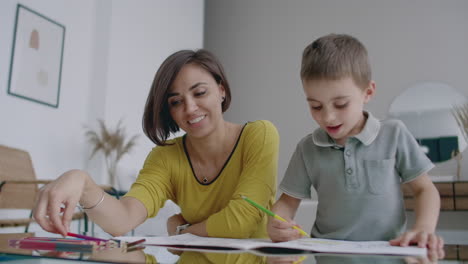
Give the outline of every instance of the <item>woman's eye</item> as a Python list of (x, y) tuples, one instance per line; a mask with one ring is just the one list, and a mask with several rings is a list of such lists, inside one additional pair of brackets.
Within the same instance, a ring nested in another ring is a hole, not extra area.
[(196, 91), (195, 96), (201, 96), (207, 93), (205, 92), (207, 91), (200, 91), (202, 92), (197, 92)]
[(170, 106), (176, 106), (180, 104), (180, 100), (176, 100), (169, 102)]

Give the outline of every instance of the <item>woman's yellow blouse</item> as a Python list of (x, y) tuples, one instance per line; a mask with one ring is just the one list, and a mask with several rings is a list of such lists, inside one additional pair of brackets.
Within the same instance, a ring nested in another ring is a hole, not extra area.
[(275, 200), (278, 158), (279, 136), (276, 128), (270, 121), (260, 120), (245, 125), (236, 145), (229, 159), (216, 179), (208, 184), (201, 184), (195, 177), (184, 148), (183, 137), (171, 140), (172, 145), (155, 147), (149, 154), (137, 179), (126, 196), (135, 198), (142, 202), (147, 210), (148, 217), (154, 217), (167, 199), (171, 200), (178, 205), (185, 220), (193, 224), (205, 221), (208, 235), (212, 237), (247, 238), (262, 238), (267, 237), (266, 226), (267, 216), (261, 211), (242, 199), (243, 195), (270, 209)]

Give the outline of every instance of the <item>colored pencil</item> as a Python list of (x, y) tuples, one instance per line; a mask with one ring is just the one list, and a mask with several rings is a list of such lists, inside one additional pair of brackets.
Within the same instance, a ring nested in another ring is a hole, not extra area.
[(144, 249), (147, 247), (144, 246), (137, 246), (129, 248), (126, 250), (126, 252), (130, 252)]
[(142, 238), (144, 239), (142, 239), (128, 243), (127, 242), (127, 246), (128, 248), (142, 243), (146, 241), (146, 239)]
[[(86, 252), (91, 251), (94, 249), (98, 249), (117, 248), (121, 246), (115, 241), (102, 241), (88, 240), (78, 239), (56, 238), (34, 237), (26, 237), (28, 238), (16, 239), (9, 239), (9, 246), (27, 249), (65, 251)], [(134, 246), (142, 242), (135, 241)]]
[(97, 238), (89, 236), (77, 234), (69, 232), (68, 231), (67, 236), (69, 236), (79, 238), (87, 240), (96, 241), (107, 241), (109, 240)]
[(100, 246), (105, 246), (111, 243), (105, 241), (101, 241), (87, 240), (82, 239), (54, 238), (45, 238), (31, 237), (29, 238), (24, 238), (20, 240), (22, 241), (33, 242), (52, 243), (59, 242), (57, 243), (77, 244), (77, 245), (82, 244), (80, 245), (88, 244)]
[[(245, 196), (241, 196), (244, 200), (248, 202), (254, 206), (258, 208), (267, 214), (281, 221), (286, 222), (288, 221), (286, 220), (280, 216), (265, 208), (259, 204), (253, 201), (247, 197)], [(306, 232), (297, 226), (295, 226), (291, 227), (299, 231), (303, 236), (310, 237)]]
[(9, 246), (13, 246), (21, 249), (42, 250), (66, 251), (73, 252), (92, 252), (96, 245), (90, 244), (76, 244), (57, 242), (53, 242), (39, 241), (9, 240)]

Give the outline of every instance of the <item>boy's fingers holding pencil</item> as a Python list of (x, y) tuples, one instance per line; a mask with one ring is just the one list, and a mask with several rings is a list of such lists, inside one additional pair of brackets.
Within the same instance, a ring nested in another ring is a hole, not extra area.
[(287, 222), (282, 221), (273, 218), (271, 221), (272, 226), (273, 226), (277, 228), (284, 229), (289, 229), (296, 225), (296, 223), (295, 222), (291, 220), (287, 220)]
[(301, 235), (297, 230), (290, 228), (286, 229), (282, 229), (277, 232), (276, 233), (275, 237), (272, 237), (272, 241), (275, 242), (280, 242), (294, 240), (298, 239), (302, 236)]
[(285, 229), (290, 227), (291, 225), (289, 223), (280, 221), (276, 219), (275, 219), (271, 221), (271, 226), (275, 228), (281, 229)]
[(294, 221), (290, 220), (286, 222), (271, 218), (268, 227), (268, 232), (270, 237), (273, 242), (280, 242), (294, 240), (299, 238), (302, 236), (298, 230), (292, 228), (297, 225)]

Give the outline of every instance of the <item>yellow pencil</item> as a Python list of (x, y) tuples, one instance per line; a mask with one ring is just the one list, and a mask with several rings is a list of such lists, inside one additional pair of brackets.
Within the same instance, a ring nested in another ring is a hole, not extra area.
[[(278, 215), (267, 209), (245, 196), (241, 196), (244, 200), (248, 202), (254, 206), (260, 209), (269, 215), (281, 221), (286, 222), (287, 222), (285, 219)], [(299, 231), (303, 236), (310, 237), (306, 232), (297, 226), (293, 226), (293, 228)]]

